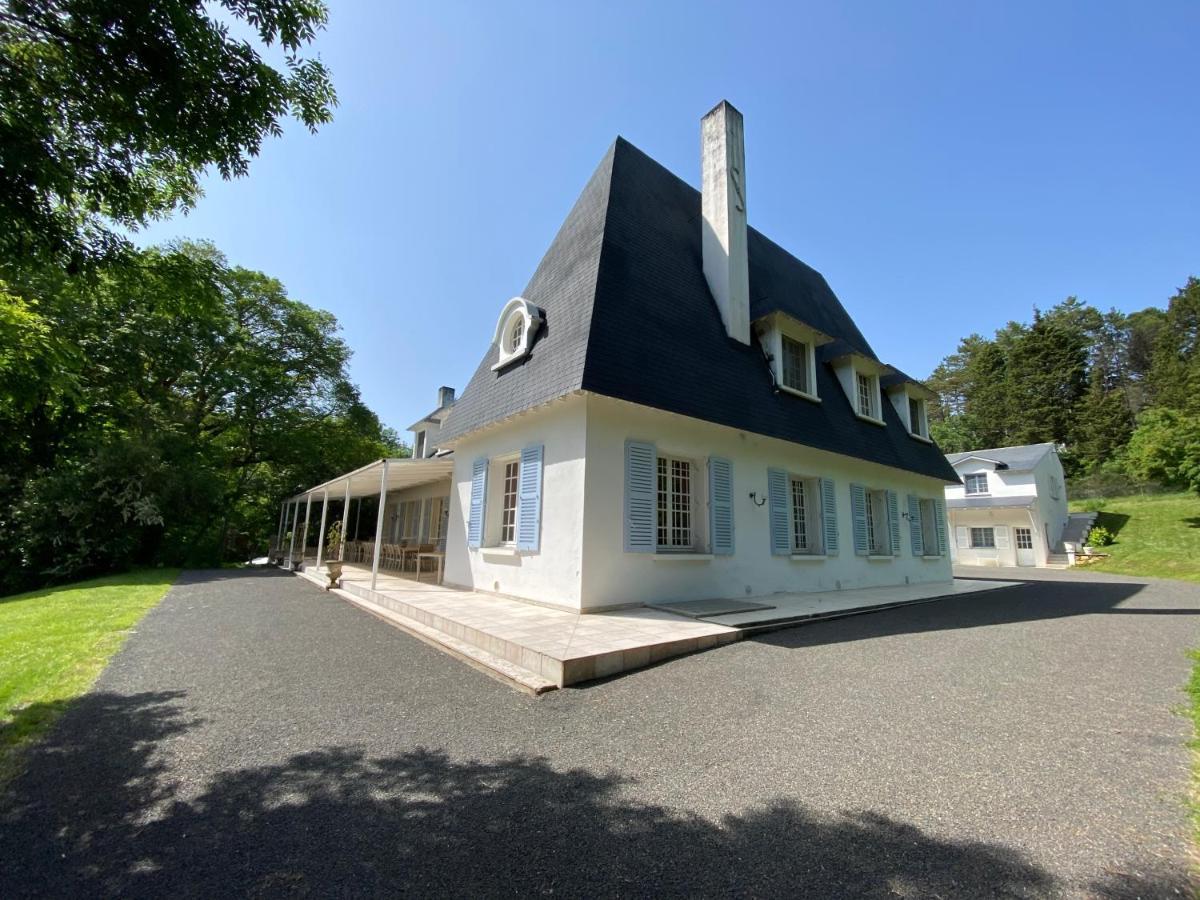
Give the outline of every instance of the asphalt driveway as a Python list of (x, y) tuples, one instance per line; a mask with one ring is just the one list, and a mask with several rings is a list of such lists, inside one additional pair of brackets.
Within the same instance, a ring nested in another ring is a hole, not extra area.
[(1189, 723), (1177, 713), (1190, 666), (1184, 651), (1200, 643), (1200, 588), (1180, 583), (1052, 572), (1020, 587), (781, 631), (590, 686), (531, 698), (501, 685), (298, 578), (272, 571), (187, 574), (147, 618), (89, 695), (74, 706), (0, 803), (0, 896), (435, 895), (781, 895), (822, 897), (1187, 896)]

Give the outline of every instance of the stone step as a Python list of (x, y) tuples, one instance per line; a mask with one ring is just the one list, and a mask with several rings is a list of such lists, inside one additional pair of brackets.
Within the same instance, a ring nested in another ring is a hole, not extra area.
[(390, 609), (347, 590), (334, 591), (348, 601), (396, 627), (510, 686), (535, 696), (556, 689), (559, 684), (541, 675), (487, 651), (480, 647)]

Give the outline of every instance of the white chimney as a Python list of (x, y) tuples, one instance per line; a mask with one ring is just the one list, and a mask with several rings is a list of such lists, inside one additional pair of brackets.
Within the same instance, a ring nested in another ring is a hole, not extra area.
[(750, 343), (745, 162), (742, 114), (726, 101), (722, 101), (702, 119), (702, 246), (703, 270), (729, 336), (746, 344)]

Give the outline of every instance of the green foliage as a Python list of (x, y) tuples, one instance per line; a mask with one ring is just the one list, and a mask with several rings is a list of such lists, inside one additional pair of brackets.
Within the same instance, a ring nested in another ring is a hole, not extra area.
[[(6, 0), (0, 4), (0, 171), (5, 175), (0, 193), (0, 259), (11, 261), (35, 256), (74, 266), (127, 245), (112, 225), (131, 230), (177, 209), (191, 207), (200, 195), (199, 176), (210, 166), (227, 178), (244, 175), (266, 136), (281, 134), (281, 121), (292, 116), (311, 129), (329, 121), (336, 97), (327, 71), (320, 61), (299, 55), (325, 24), (328, 12), (319, 0), (125, 0)], [(284, 52), (282, 69), (267, 64), (259, 49), (278, 46)], [(236, 30), (255, 35), (255, 41), (233, 37), (230, 20), (239, 20)]]
[(1143, 412), (1124, 452), (1124, 467), (1137, 477), (1191, 490), (1200, 493), (1200, 417), (1168, 408), (1156, 408)]
[(47, 731), (70, 701), (86, 692), (107, 661), (123, 643), (131, 627), (162, 598), (178, 574), (177, 570), (156, 569), (129, 573), (7, 598), (0, 605), (0, 789), (16, 769), (21, 749)]
[(1074, 484), (1101, 493), (1139, 489), (1132, 471), (1122, 467), (1123, 452), (1134, 430), (1136, 417), (1155, 403), (1193, 403), (1200, 387), (1200, 361), (1194, 354), (1200, 338), (1200, 283), (1193, 278), (1165, 310), (1150, 308), (1131, 314), (1100, 311), (1072, 297), (1044, 312), (1035, 309), (1032, 324), (1010, 322), (990, 339), (971, 334), (935, 370), (928, 383), (941, 397), (931, 410), (931, 434), (946, 452), (1051, 441), (1063, 447), (1063, 463)]
[[(1096, 522), (1114, 534), (1115, 542), (1105, 548), (1109, 558), (1096, 561), (1092, 567), (1100, 571), (1146, 577), (1172, 578), (1200, 582), (1200, 500), (1192, 493), (1168, 493), (1142, 496), (1111, 497)], [(1071, 510), (1078, 510), (1080, 505), (1072, 501)]]
[(280, 498), (381, 456), (399, 454), (396, 437), (364, 406), (345, 373), (350, 354), (331, 315), (290, 298), (278, 280), (231, 265), (210, 245), (183, 244), (140, 253), (76, 277), (48, 276), (26, 279), (21, 289), (37, 301), (13, 308), (46, 324), (37, 341), (3, 376), (0, 397), (0, 530), (8, 538), (0, 547), (0, 591), (145, 563), (195, 565), (242, 559), (265, 548), (277, 527)]
[(1090, 530), (1087, 543), (1091, 546), (1098, 547), (1104, 547), (1112, 544), (1114, 540), (1114, 535), (1110, 530), (1103, 526), (1097, 525)]

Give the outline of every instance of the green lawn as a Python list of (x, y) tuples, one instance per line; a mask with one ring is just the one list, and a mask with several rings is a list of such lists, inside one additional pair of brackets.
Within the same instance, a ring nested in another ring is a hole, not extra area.
[[(1200, 581), (1200, 498), (1191, 493), (1179, 493), (1115, 498), (1104, 500), (1097, 523), (1116, 533), (1115, 542), (1109, 546), (1096, 549), (1100, 552), (1111, 554), (1110, 558), (1093, 564), (1090, 568), (1112, 573)], [(1087, 506), (1088, 501), (1071, 503), (1071, 511), (1079, 511)]]
[(22, 747), (46, 732), (70, 701), (85, 693), (143, 615), (161, 600), (179, 572), (162, 569), (139, 571), (31, 592), (0, 599), (0, 787), (17, 771)]

